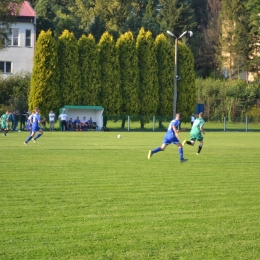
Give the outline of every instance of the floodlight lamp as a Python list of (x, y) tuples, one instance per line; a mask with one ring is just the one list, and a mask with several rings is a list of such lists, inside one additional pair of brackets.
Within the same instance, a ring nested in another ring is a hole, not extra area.
[(181, 38), (188, 32), (186, 31), (182, 33), (179, 37), (180, 38)]
[(188, 36), (191, 37), (193, 36), (193, 32), (191, 31), (186, 32), (190, 35)]
[(167, 30), (167, 34), (169, 34), (171, 36), (176, 38), (176, 37), (171, 31)]

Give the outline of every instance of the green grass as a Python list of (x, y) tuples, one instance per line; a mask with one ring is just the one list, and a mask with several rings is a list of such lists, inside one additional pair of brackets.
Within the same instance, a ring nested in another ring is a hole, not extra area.
[[(164, 152), (153, 155), (152, 160), (147, 160), (147, 151), (161, 145), (164, 133), (122, 133), (122, 139), (116, 139), (118, 132), (45, 132), (35, 145), (32, 141), (26, 148), (23, 143), (28, 133), (11, 132), (6, 138), (0, 135), (0, 161), (1, 165), (0, 178), (0, 259), (142, 259), (260, 259), (260, 167), (259, 133), (215, 133), (207, 132), (205, 136), (205, 144), (200, 155), (196, 155), (197, 147), (184, 146), (184, 155), (190, 160), (182, 165), (179, 161), (177, 148), (171, 144)], [(180, 133), (182, 140), (190, 135), (186, 133)]]

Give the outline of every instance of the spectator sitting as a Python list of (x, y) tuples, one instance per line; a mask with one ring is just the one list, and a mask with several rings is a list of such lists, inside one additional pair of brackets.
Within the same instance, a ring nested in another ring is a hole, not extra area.
[(74, 121), (74, 125), (77, 132), (79, 130), (82, 131), (81, 126), (81, 120), (80, 122), (79, 117), (77, 117), (78, 118)]
[(96, 125), (93, 123), (92, 118), (91, 116), (90, 118), (87, 122), (89, 130), (90, 129), (96, 129)]
[(71, 117), (69, 120), (67, 120), (66, 124), (67, 122), (67, 130), (73, 130), (73, 121)]
[(87, 126), (88, 126), (86, 119), (86, 117), (83, 117), (83, 120), (81, 122), (81, 129), (84, 130), (82, 131), (87, 130)]

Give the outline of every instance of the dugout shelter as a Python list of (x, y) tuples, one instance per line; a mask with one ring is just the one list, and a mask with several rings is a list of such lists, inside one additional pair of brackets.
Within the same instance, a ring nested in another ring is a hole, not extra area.
[(78, 116), (81, 121), (84, 118), (82, 117), (86, 117), (86, 120), (89, 120), (90, 117), (92, 117), (92, 121), (96, 123), (97, 128), (100, 129), (103, 127), (103, 114), (104, 108), (101, 106), (80, 106), (64, 105), (63, 107), (59, 108), (59, 115), (61, 114), (63, 109), (65, 109), (69, 120), (69, 118), (73, 118), (73, 122)]

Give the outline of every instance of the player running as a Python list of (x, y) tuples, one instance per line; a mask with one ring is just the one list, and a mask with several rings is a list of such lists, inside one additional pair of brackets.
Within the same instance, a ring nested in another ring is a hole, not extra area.
[[(41, 123), (41, 119), (39, 113), (39, 107), (35, 108), (35, 112), (36, 113), (32, 114), (30, 121), (31, 121), (31, 130), (30, 135), (24, 143), (24, 145), (26, 145), (27, 146), (29, 141), (32, 139), (36, 144), (36, 139), (37, 139), (42, 136), (43, 132), (39, 125)], [(39, 132), (39, 134), (33, 139), (34, 136), (36, 132)]]
[(164, 137), (163, 143), (162, 146), (155, 149), (151, 151), (151, 149), (148, 154), (148, 159), (150, 159), (153, 154), (162, 151), (164, 151), (169, 144), (175, 144), (178, 148), (178, 149), (180, 160), (181, 163), (185, 162), (189, 159), (184, 159), (183, 154), (183, 149), (182, 144), (178, 135), (178, 131), (179, 132), (181, 131), (177, 129), (180, 124), (181, 115), (182, 114), (178, 113), (176, 114), (176, 118), (170, 122), (168, 129)]
[(4, 129), (4, 133), (3, 136), (6, 136), (9, 130), (9, 111), (5, 111), (7, 112), (1, 116), (1, 128)]
[(199, 141), (200, 143), (197, 151), (197, 155), (201, 152), (203, 145), (203, 138), (202, 133), (205, 134), (203, 127), (205, 123), (204, 119), (203, 118), (203, 112), (200, 112), (199, 114), (199, 118), (195, 119), (194, 123), (193, 124), (192, 128), (190, 132), (190, 141), (188, 141), (184, 140), (182, 144), (184, 147), (184, 144), (187, 144), (193, 146), (195, 143), (195, 141)]

